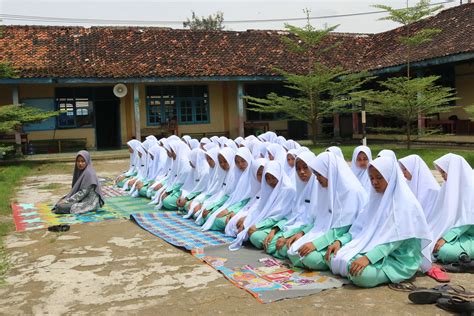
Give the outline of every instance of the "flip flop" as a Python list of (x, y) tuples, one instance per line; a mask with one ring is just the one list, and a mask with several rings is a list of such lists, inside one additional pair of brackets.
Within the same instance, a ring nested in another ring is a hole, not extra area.
[(59, 225), (55, 225), (48, 227), (48, 231), (55, 232), (64, 232), (69, 231), (70, 227), (70, 225), (65, 224), (61, 224)]
[(388, 287), (393, 290), (397, 291), (406, 292), (412, 292), (418, 290), (423, 289), (425, 288), (419, 288), (415, 286), (412, 282), (404, 282), (400, 283), (392, 283), (388, 284)]
[(436, 290), (444, 293), (453, 295), (461, 297), (468, 299), (473, 299), (474, 297), (474, 292), (469, 291), (464, 288), (464, 287), (460, 285), (456, 285), (444, 284), (445, 285), (440, 285), (433, 288), (433, 290)]
[(437, 300), (436, 306), (444, 310), (451, 312), (457, 313), (463, 315), (473, 315), (474, 313), (474, 303), (473, 301), (469, 301), (459, 297), (455, 296), (448, 298), (446, 298), (442, 297)]
[(426, 274), (428, 276), (439, 282), (444, 283), (450, 282), (450, 278), (441, 267), (434, 265), (431, 268)]

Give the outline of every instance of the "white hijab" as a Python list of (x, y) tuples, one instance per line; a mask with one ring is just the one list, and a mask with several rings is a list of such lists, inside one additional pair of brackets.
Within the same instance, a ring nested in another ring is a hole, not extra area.
[(313, 228), (309, 232), (292, 244), (287, 253), (294, 255), (298, 254), (298, 249), (307, 242), (311, 242), (323, 235), (331, 229), (344, 227), (352, 224), (358, 214), (364, 207), (367, 203), (369, 197), (347, 164), (343, 159), (331, 152), (323, 152), (309, 162), (310, 168), (324, 177), (328, 180), (328, 188), (323, 188), (319, 183), (313, 186), (313, 192), (311, 200), (311, 207), (315, 212), (313, 216), (314, 222)]
[(257, 177), (258, 171), (263, 165), (263, 168), (268, 161), (264, 158), (260, 158), (253, 161), (251, 168), (252, 175), (257, 183), (258, 187), (256, 193), (246, 205), (234, 216), (232, 218), (228, 223), (225, 228), (225, 233), (227, 236), (236, 237), (238, 233), (237, 226), (237, 222), (243, 217), (247, 216), (251, 212), (252, 208), (256, 207), (260, 198), (261, 190), (262, 186)]
[[(431, 240), (431, 235), (421, 206), (408, 186), (397, 161), (390, 157), (381, 157), (372, 161), (370, 165), (377, 169), (388, 183), (385, 193), (377, 193), (372, 186), (368, 205), (357, 217), (349, 231), (352, 236), (352, 240), (341, 248), (337, 254), (332, 260), (331, 267), (332, 272), (346, 277), (348, 273), (347, 265), (356, 255), (366, 253), (378, 245), (415, 238), (421, 239), (421, 250), (428, 246)], [(431, 256), (425, 257), (424, 261), (431, 261)]]
[(390, 157), (396, 160), (397, 160), (397, 158), (395, 152), (392, 150), (387, 149), (383, 149), (378, 153), (377, 157)]
[(141, 146), (141, 143), (137, 140), (133, 139), (129, 141), (128, 140), (127, 144), (132, 150), (133, 151), (130, 155), (129, 170), (128, 169), (127, 173), (132, 173), (136, 171), (137, 166), (138, 162), (138, 157), (139, 159), (138, 153), (135, 149), (139, 146)]
[[(202, 209), (203, 210), (215, 203), (219, 201), (228, 191), (235, 187), (234, 181), (242, 172), (235, 167), (235, 153), (232, 149), (228, 147), (224, 147), (219, 151), (219, 155), (223, 156), (229, 165), (229, 169), (227, 171), (222, 169), (218, 162), (218, 168), (222, 171), (223, 177), (219, 177), (220, 181), (216, 183), (211, 187), (212, 193), (212, 196), (207, 199), (204, 203)], [(211, 194), (209, 191), (208, 194)]]
[(362, 152), (366, 154), (368, 158), (368, 160), (369, 164), (372, 160), (372, 156), (370, 148), (366, 146), (359, 146), (354, 149), (354, 151), (352, 157), (351, 169), (361, 184), (364, 189), (368, 192), (370, 191), (371, 184), (369, 175), (368, 171), (368, 167), (365, 169), (358, 167), (357, 163), (357, 159), (358, 155)]
[(286, 158), (287, 153), (285, 149), (280, 145), (275, 143), (268, 145), (267, 149), (267, 153), (271, 154), (273, 156), (274, 160), (280, 163), (282, 165), (280, 166), (285, 166), (286, 160), (287, 162), (287, 156)]
[(419, 155), (410, 155), (399, 160), (399, 163), (405, 167), (411, 175), (412, 179), (407, 181), (409, 187), (422, 206), (425, 216), (427, 216), (431, 212), (440, 190), (440, 186), (434, 177), (428, 166), (426, 164)]
[(189, 161), (194, 166), (190, 168), (192, 169), (185, 182), (181, 188), (181, 196), (186, 197), (193, 192), (201, 192), (205, 189), (208, 184), (209, 180), (209, 171), (210, 167), (205, 158), (205, 155), (203, 150), (199, 148), (196, 148), (190, 151), (189, 157)]
[(150, 159), (149, 170), (147, 178), (148, 182), (149, 181), (155, 180), (157, 177), (166, 173), (168, 165), (168, 157), (165, 149), (157, 144), (152, 146), (149, 150)]
[[(315, 176), (311, 173), (309, 180), (306, 182), (302, 181), (295, 171), (294, 180), (295, 178), (296, 191), (295, 198), (292, 204), (291, 212), (283, 228), (284, 233), (313, 222), (311, 207), (311, 200), (317, 196), (312, 196), (313, 190), (313, 186), (318, 185)], [(314, 152), (306, 151), (298, 155), (295, 164), (300, 160), (309, 166), (311, 160), (315, 158)]]
[[(243, 147), (238, 149), (235, 156), (239, 156), (246, 161), (248, 165), (246, 169), (238, 175), (238, 181), (230, 193), (229, 191), (230, 196), (225, 203), (210, 216), (206, 221), (202, 228), (203, 231), (208, 230), (211, 228), (218, 214), (232, 205), (241, 201), (245, 199), (250, 198), (255, 194), (256, 194), (259, 188), (259, 183), (254, 175), (252, 175), (252, 166), (253, 158), (248, 148)], [(238, 167), (235, 167), (237, 172)]]
[(190, 205), (189, 210), (187, 214), (182, 217), (187, 218), (192, 216), (194, 209), (197, 205), (202, 203), (207, 195), (212, 195), (218, 192), (218, 184), (222, 183), (225, 173), (223, 169), (219, 167), (218, 156), (219, 151), (218, 147), (215, 147), (206, 152), (205, 153), (204, 160), (206, 155), (213, 160), (215, 165), (211, 168), (207, 160), (203, 162), (205, 162), (209, 168), (208, 181), (207, 185), (204, 188), (199, 195), (194, 198)]
[(435, 166), (447, 173), (447, 180), (442, 185), (437, 199), (432, 210), (427, 216), (427, 220), (433, 235), (432, 242), (429, 247), (432, 252), (437, 241), (452, 228), (460, 227), (466, 225), (474, 225), (474, 179), (472, 169), (464, 158), (455, 154), (449, 153), (434, 161)]
[[(232, 251), (240, 249), (243, 242), (248, 239), (248, 232), (249, 228), (263, 220), (268, 219), (272, 219), (277, 221), (287, 216), (290, 211), (291, 203), (294, 199), (295, 191), (294, 187), (290, 180), (286, 175), (281, 164), (276, 161), (269, 161), (265, 166), (262, 182), (261, 196), (257, 207), (253, 209), (253, 212), (249, 213), (244, 222), (244, 230), (238, 234), (236, 238), (228, 248)], [(266, 182), (265, 177), (267, 173), (272, 175), (278, 179), (278, 183), (274, 189)]]
[(288, 151), (292, 149), (297, 149), (301, 147), (298, 143), (291, 139), (290, 139), (286, 141), (282, 146)]
[(340, 147), (336, 146), (331, 146), (326, 149), (326, 152), (331, 152), (335, 154), (337, 156), (338, 156), (344, 160), (345, 160), (343, 153)]

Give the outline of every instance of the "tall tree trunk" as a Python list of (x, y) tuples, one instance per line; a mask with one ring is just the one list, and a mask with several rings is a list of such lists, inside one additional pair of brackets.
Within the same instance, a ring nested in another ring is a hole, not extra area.
[(315, 120), (312, 120), (311, 124), (310, 122), (311, 130), (311, 139), (314, 146), (316, 146), (317, 142), (317, 138), (319, 130), (319, 122), (316, 118)]
[(407, 149), (410, 150), (411, 148), (411, 125), (409, 121), (407, 124), (407, 129), (406, 127), (407, 133), (407, 139), (406, 137), (407, 145)]

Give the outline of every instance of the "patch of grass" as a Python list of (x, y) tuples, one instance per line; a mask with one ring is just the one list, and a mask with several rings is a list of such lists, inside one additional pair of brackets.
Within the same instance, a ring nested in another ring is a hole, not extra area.
[(2, 166), (0, 170), (0, 284), (4, 282), (4, 277), (9, 267), (9, 260), (3, 245), (3, 237), (7, 235), (14, 227), (11, 214), (12, 213), (10, 204), (16, 189), (20, 184), (22, 179), (31, 173), (35, 165), (30, 163), (21, 163), (12, 165)]
[(38, 189), (45, 190), (54, 190), (62, 187), (63, 185), (59, 183), (49, 183), (49, 184), (38, 187)]
[[(375, 144), (373, 145), (369, 144), (370, 150), (371, 148), (373, 159), (383, 149), (390, 149), (394, 151), (399, 159), (412, 154), (417, 154), (425, 161), (430, 168), (433, 168), (433, 161), (442, 156), (448, 153), (454, 153), (463, 156), (472, 167), (474, 167), (474, 150), (461, 148), (441, 148), (413, 147), (412, 149), (408, 150), (405, 145), (391, 144)], [(346, 160), (351, 160), (353, 151), (356, 145), (342, 145), (340, 146)], [(325, 150), (328, 146), (312, 146), (311, 149), (314, 153), (318, 154)]]

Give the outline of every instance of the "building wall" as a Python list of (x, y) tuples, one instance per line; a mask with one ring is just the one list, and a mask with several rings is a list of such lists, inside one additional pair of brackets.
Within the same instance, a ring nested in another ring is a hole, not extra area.
[(459, 120), (465, 120), (469, 119), (468, 113), (464, 110), (464, 106), (473, 105), (474, 103), (474, 63), (466, 64), (459, 65), (455, 67), (455, 84), (456, 90), (458, 95), (461, 99), (456, 102), (456, 105), (461, 106), (461, 107), (454, 110), (446, 113), (442, 113), (440, 116), (441, 119), (447, 119), (452, 115), (457, 115)]
[[(87, 138), (87, 148), (94, 148), (96, 145), (96, 141), (95, 128), (89, 128), (60, 129), (45, 131), (33, 131), (28, 133), (28, 139), (33, 140), (61, 139), (74, 138)], [(97, 84), (65, 85), (41, 84), (22, 84), (18, 86), (18, 90), (20, 101), (25, 99), (48, 98), (54, 98), (54, 91), (56, 87), (89, 86), (102, 86)], [(124, 98), (120, 99), (120, 113), (122, 144), (125, 144), (132, 136), (132, 128), (130, 120), (130, 113), (127, 112), (127, 106), (132, 108), (133, 112), (133, 93), (129, 93), (128, 96)], [(0, 89), (0, 105), (8, 104), (12, 104), (12, 96), (13, 86), (9, 85), (2, 85)], [(131, 102), (126, 98), (132, 96)], [(102, 84), (109, 86), (112, 84)], [(130, 88), (134, 87), (128, 87), (131, 92)]]

